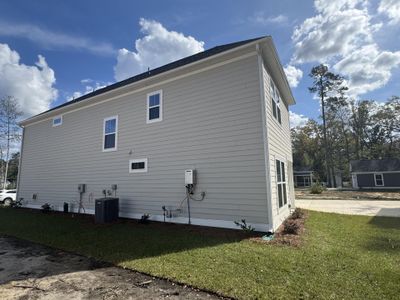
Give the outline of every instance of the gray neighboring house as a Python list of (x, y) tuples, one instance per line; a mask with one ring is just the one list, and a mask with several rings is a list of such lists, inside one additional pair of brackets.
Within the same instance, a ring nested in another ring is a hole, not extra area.
[[(23, 128), (22, 154), (18, 185), (18, 199), (23, 198), (26, 207), (39, 208), (46, 202), (61, 211), (65, 202), (73, 205), (73, 210), (77, 210), (80, 197), (86, 213), (94, 214), (94, 199), (103, 197), (102, 191), (116, 185), (121, 217), (139, 218), (147, 212), (152, 220), (163, 221), (165, 207), (168, 222), (187, 223), (189, 217), (187, 204), (182, 201), (185, 197), (185, 170), (195, 170), (196, 174), (194, 197), (198, 199), (205, 193), (203, 201), (190, 201), (191, 224), (229, 228), (237, 228), (233, 221), (243, 219), (259, 231), (275, 230), (289, 214), (294, 204), (292, 157), (288, 107), (295, 102), (271, 37), (267, 36), (216, 47), (135, 76), (88, 94), (25, 120), (20, 123)], [(87, 185), (81, 193), (77, 191), (80, 184)]]
[(350, 171), (352, 178), (352, 182), (353, 188), (382, 189), (400, 189), (400, 159), (383, 159), (379, 160), (354, 160), (350, 162)]

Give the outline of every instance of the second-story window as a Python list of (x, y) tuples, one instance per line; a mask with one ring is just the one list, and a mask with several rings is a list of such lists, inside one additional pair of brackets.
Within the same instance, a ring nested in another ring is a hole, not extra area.
[(117, 115), (112, 117), (106, 118), (104, 119), (103, 138), (103, 151), (113, 151), (117, 149), (117, 143), (118, 123), (118, 119)]
[(280, 94), (277, 88), (272, 79), (271, 77), (270, 79), (270, 89), (272, 112), (275, 119), (281, 124), (281, 112), (280, 105), (281, 99)]
[(147, 123), (151, 123), (159, 121), (162, 121), (162, 92), (161, 90), (148, 94), (147, 97)]
[(59, 126), (62, 125), (62, 116), (57, 116), (55, 117), (54, 117), (52, 121), (53, 127)]

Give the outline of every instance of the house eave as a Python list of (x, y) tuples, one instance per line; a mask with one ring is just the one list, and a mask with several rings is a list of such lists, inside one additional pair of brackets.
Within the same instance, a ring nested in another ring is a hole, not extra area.
[(256, 41), (263, 45), (263, 57), (265, 62), (269, 63), (268, 67), (273, 74), (269, 74), (273, 77), (275, 83), (277, 84), (280, 91), (282, 93), (283, 99), (288, 105), (292, 105), (296, 104), (296, 102), (289, 84), (284, 70), (278, 55), (275, 45), (274, 45), (272, 37), (267, 36), (264, 41)]
[(97, 93), (92, 96), (87, 96), (84, 100), (65, 106), (57, 107), (43, 113), (33, 116), (22, 121), (18, 123), (20, 127), (25, 127), (33, 123), (39, 122), (46, 119), (51, 118), (58, 115), (61, 115), (75, 109), (93, 104), (95, 103), (97, 99), (110, 95), (120, 93), (125, 90), (130, 89), (135, 89), (136, 86), (142, 85), (146, 85), (147, 82), (152, 81), (158, 78), (168, 76), (172, 78), (181, 71), (190, 68), (194, 66), (199, 66), (199, 70), (202, 64), (210, 60), (226, 56), (232, 53), (237, 52), (246, 48), (253, 49), (254, 45), (264, 42), (268, 41), (269, 36), (267, 36), (234, 48), (205, 58), (158, 74), (141, 80), (114, 88), (101, 93)]

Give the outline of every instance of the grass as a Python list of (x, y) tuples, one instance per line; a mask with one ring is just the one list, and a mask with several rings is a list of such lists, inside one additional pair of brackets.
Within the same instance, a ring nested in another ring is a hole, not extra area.
[(110, 262), (128, 268), (177, 281), (233, 297), (245, 299), (306, 299), (310, 298), (327, 299), (398, 299), (400, 292), (400, 218), (352, 216), (313, 212), (309, 212), (303, 244), (300, 248), (258, 244), (242, 238), (240, 234), (214, 230), (200, 230), (179, 225), (150, 224), (144, 225), (126, 221), (114, 225), (100, 226), (93, 224), (91, 218), (73, 217), (60, 214), (45, 214), (24, 210), (1, 208), (0, 213), (0, 234), (6, 234), (75, 252)]

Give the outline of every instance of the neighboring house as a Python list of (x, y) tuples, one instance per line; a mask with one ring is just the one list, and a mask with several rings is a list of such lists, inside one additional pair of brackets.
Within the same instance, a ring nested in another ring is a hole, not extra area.
[(294, 178), (294, 183), (295, 187), (309, 187), (314, 183), (316, 182), (317, 177), (314, 171), (308, 170), (307, 170), (299, 171), (301, 170), (297, 170), (293, 172)]
[(154, 220), (163, 221), (165, 214), (167, 222), (188, 223), (189, 213), (186, 201), (185, 170), (196, 170), (196, 184), (193, 198), (201, 199), (201, 193), (206, 192), (203, 201), (190, 201), (191, 224), (220, 227), (235, 228), (234, 221), (244, 219), (258, 230), (264, 231), (276, 229), (289, 214), (294, 202), (292, 159), (288, 106), (295, 103), (271, 37), (263, 37), (216, 47), (135, 76), (78, 98), (21, 122), (23, 129), (22, 157), (19, 176), (18, 199), (22, 198), (27, 207), (39, 208), (46, 202), (61, 211), (64, 202), (77, 204), (79, 197), (78, 184), (86, 184), (82, 199), (86, 213), (94, 213), (94, 199), (102, 197), (102, 191), (116, 185), (116, 194), (120, 201), (120, 217), (139, 218), (146, 213)]
[(353, 188), (358, 188), (389, 189), (400, 189), (400, 159), (383, 159), (379, 160), (354, 160), (350, 162), (350, 171), (352, 179)]

